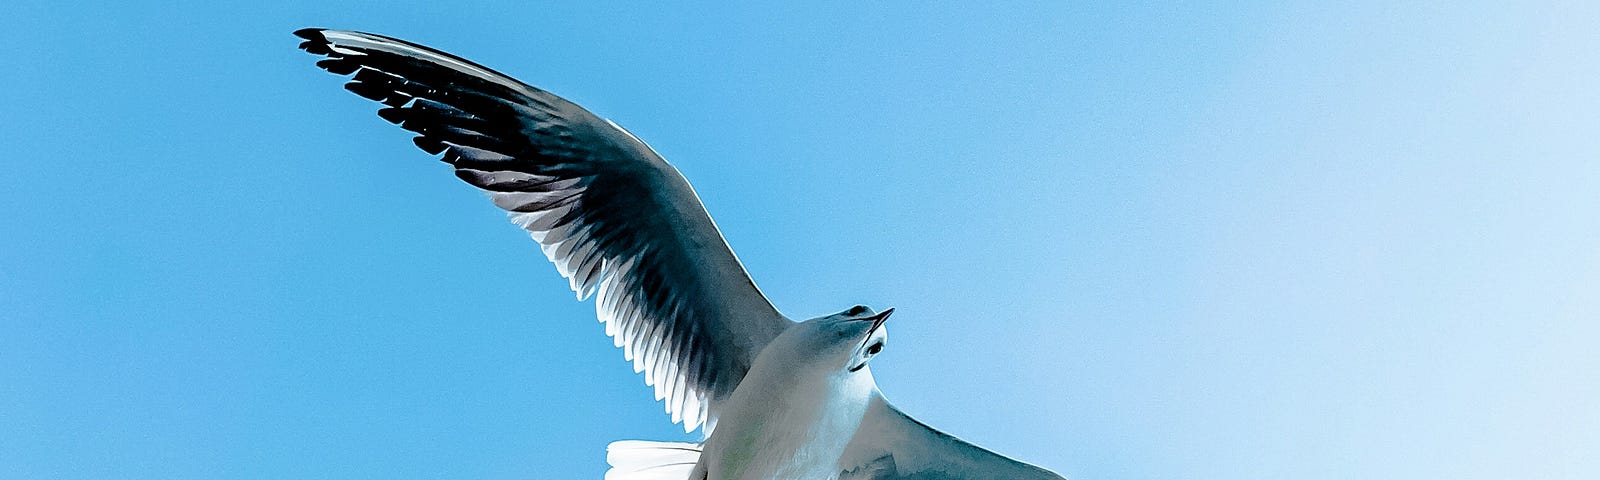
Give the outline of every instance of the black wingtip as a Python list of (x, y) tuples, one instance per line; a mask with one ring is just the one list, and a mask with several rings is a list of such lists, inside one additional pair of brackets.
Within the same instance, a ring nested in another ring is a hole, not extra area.
[(306, 28), (294, 31), (294, 35), (306, 40), (299, 44), (299, 48), (309, 53), (319, 55), (328, 55), (332, 53), (329, 42), (323, 33), (326, 29), (316, 28)]
[[(348, 75), (356, 72), (360, 69), (360, 65), (356, 63), (343, 58), (329, 58), (315, 62), (317, 66), (337, 75)], [(310, 52), (318, 54), (327, 54), (318, 52)], [(307, 51), (312, 51), (308, 47)]]
[(413, 143), (427, 153), (436, 155), (441, 153), (448, 147), (440, 141), (421, 135), (419, 135), (413, 138)]
[(399, 124), (406, 120), (407, 112), (401, 108), (390, 107), (388, 108), (383, 108), (378, 110), (378, 115), (383, 119), (393, 124)]

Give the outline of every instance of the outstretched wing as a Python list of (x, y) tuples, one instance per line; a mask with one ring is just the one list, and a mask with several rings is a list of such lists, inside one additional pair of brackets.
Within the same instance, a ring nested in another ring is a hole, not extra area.
[(1065, 480), (1061, 476), (1038, 467), (1014, 460), (965, 442), (919, 422), (890, 405), (881, 395), (874, 395), (862, 423), (846, 449), (840, 464), (840, 480)]
[(730, 394), (761, 349), (792, 322), (781, 315), (755, 286), (680, 173), (633, 135), (571, 102), (464, 59), (397, 39), (360, 32), (308, 29), (297, 31), (303, 50), (326, 57), (316, 65), (336, 74), (353, 76), (346, 89), (384, 104), (379, 116), (417, 134), (414, 143), (453, 166), (457, 177), (482, 190), (539, 244), (581, 300), (596, 296), (597, 313), (607, 330), (674, 419), (690, 431), (700, 425), (715, 426), (716, 404)]

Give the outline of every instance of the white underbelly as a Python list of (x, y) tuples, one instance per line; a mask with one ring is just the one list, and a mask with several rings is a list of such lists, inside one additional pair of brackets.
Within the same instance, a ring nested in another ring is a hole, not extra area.
[(751, 402), (745, 405), (730, 406), (730, 414), (719, 420), (717, 427), (702, 453), (702, 462), (710, 480), (829, 480), (837, 478), (839, 471), (839, 460), (858, 427), (866, 406), (864, 401), (834, 402), (796, 402), (791, 397), (788, 402)]
[[(829, 480), (837, 478), (839, 459), (852, 432), (840, 432), (838, 436), (830, 435), (820, 437), (795, 435), (786, 436), (766, 435), (743, 435), (739, 441), (718, 445), (717, 450), (704, 452), (703, 457), (707, 462), (708, 480)], [(720, 425), (716, 435), (727, 433), (745, 433), (725, 430)]]

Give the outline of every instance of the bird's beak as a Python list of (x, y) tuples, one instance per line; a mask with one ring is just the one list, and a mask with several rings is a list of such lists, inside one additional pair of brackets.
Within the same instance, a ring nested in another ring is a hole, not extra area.
[(868, 332), (869, 337), (875, 331), (884, 323), (895, 310), (894, 308), (889, 308), (884, 311), (871, 316), (858, 319), (858, 321), (872, 321), (873, 323)]

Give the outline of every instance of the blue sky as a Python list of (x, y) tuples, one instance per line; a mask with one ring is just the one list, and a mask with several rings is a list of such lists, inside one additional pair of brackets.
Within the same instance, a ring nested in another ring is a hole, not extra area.
[(946, 431), (1077, 478), (1594, 478), (1600, 474), (1600, 370), (1593, 368), (1600, 335), (1600, 8), (1593, 2), (1351, 2), (1341, 7), (1289, 2), (866, 6), (840, 2), (808, 7), (547, 5), (518, 2), (289, 2), (243, 7), (201, 2), (92, 2), (69, 8), (26, 0), (4, 6), (0, 29), (9, 65), (0, 71), (0, 148), (7, 152), (0, 196), (0, 478), (600, 478), (605, 444), (616, 439), (684, 439), (536, 248), (498, 212), (296, 49), (292, 30), (308, 26), (360, 29), (407, 38), (468, 57), (575, 100), (640, 135), (684, 171), (763, 290), (791, 317), (809, 317), (860, 303), (898, 308), (889, 346), (873, 367), (886, 394), (912, 414)]

